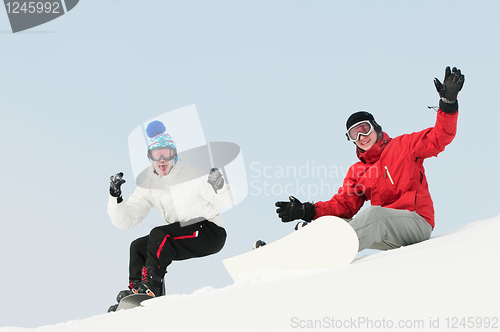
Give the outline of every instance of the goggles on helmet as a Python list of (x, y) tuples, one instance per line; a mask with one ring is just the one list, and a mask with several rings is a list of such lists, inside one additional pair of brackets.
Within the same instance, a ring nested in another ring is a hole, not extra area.
[[(168, 161), (172, 160), (176, 158), (177, 154), (176, 150), (168, 148), (155, 148), (157, 149), (148, 150), (148, 157), (152, 160), (157, 162), (163, 159), (163, 160)], [(169, 155), (168, 151), (171, 151), (171, 154), (168, 158), (164, 155)]]
[(348, 130), (346, 134), (348, 140), (352, 142), (356, 142), (360, 139), (360, 135), (368, 136), (369, 135), (373, 132), (374, 128), (373, 124), (368, 120), (366, 120), (357, 123), (351, 126)]

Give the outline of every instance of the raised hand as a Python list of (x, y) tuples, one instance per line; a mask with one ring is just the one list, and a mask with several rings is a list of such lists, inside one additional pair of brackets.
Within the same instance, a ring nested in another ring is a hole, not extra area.
[(110, 177), (110, 187), (109, 192), (111, 196), (118, 198), (122, 196), (121, 187), (122, 184), (126, 182), (123, 178), (123, 173), (121, 172), (116, 174), (115, 174)]
[(209, 173), (207, 182), (208, 182), (212, 187), (216, 194), (218, 189), (219, 190), (223, 188), (224, 184), (224, 180), (220, 171), (216, 168), (212, 168)]
[(455, 67), (451, 70), (449, 66), (445, 70), (445, 76), (442, 84), (437, 78), (434, 79), (434, 83), (439, 94), (442, 100), (447, 103), (452, 104), (457, 100), (457, 96), (459, 92), (462, 88), (466, 77), (462, 74), (460, 70)]

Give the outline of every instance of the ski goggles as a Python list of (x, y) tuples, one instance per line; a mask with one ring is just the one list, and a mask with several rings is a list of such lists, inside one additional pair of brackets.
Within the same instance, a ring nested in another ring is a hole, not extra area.
[[(152, 160), (157, 162), (163, 159), (163, 160), (168, 161), (175, 159), (177, 157), (177, 153), (176, 150), (168, 148), (158, 148), (156, 149), (148, 150), (148, 157)], [(167, 158), (166, 155), (171, 155)]]
[(365, 120), (357, 123), (351, 126), (348, 130), (346, 134), (348, 140), (352, 142), (356, 142), (360, 139), (360, 135), (368, 136), (372, 133), (374, 129), (373, 125), (369, 120)]

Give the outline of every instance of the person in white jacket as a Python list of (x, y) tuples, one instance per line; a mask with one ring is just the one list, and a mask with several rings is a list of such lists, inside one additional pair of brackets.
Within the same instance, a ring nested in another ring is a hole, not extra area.
[(132, 293), (144, 293), (154, 296), (162, 295), (164, 274), (172, 261), (205, 256), (219, 252), (225, 244), (226, 234), (218, 206), (230, 207), (232, 202), (232, 190), (224, 180), (219, 170), (215, 168), (211, 169), (209, 175), (181, 161), (178, 156), (175, 143), (165, 131), (165, 126), (159, 121), (152, 121), (145, 130), (149, 138), (148, 156), (152, 164), (147, 170), (147, 176), (125, 203), (122, 197), (121, 186), (125, 181), (121, 172), (110, 177), (110, 193), (108, 205), (108, 213), (113, 224), (120, 229), (128, 229), (140, 223), (147, 215), (153, 206), (158, 212), (166, 225), (154, 228), (148, 235), (137, 239), (131, 243), (130, 250), (129, 277), (129, 290), (120, 292), (117, 299)]

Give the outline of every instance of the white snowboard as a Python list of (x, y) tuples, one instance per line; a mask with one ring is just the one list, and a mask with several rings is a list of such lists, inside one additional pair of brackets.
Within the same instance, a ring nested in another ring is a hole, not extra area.
[(348, 264), (352, 262), (358, 250), (358, 239), (354, 230), (345, 220), (332, 216), (325, 216), (319, 218), (302, 228), (274, 242), (245, 253), (224, 259), (223, 262), (228, 272), (235, 281), (245, 273), (251, 273), (257, 268), (277, 268), (281, 270), (299, 270), (326, 269)]
[(120, 301), (116, 310), (116, 311), (134, 308), (140, 306), (140, 304), (144, 301), (155, 298), (151, 296), (143, 293), (135, 293), (137, 294), (132, 294), (125, 297)]

